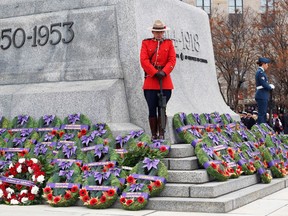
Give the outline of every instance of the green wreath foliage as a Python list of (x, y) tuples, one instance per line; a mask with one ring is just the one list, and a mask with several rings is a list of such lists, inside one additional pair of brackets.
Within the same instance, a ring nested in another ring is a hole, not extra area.
[(0, 118), (0, 128), (3, 128), (1, 129), (5, 128), (8, 129), (6, 128), (11, 128), (12, 124), (6, 117), (2, 116)]
[(22, 115), (24, 114), (20, 115), (19, 115), (13, 118), (12, 123), (12, 128), (33, 128), (37, 127), (37, 123), (32, 117), (28, 115)]

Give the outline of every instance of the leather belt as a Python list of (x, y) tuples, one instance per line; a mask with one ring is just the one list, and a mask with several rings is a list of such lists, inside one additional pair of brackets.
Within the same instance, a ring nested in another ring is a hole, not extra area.
[(262, 86), (257, 86), (256, 89), (259, 90), (265, 88)]
[(165, 67), (163, 66), (154, 66), (154, 68), (158, 70), (161, 70)]

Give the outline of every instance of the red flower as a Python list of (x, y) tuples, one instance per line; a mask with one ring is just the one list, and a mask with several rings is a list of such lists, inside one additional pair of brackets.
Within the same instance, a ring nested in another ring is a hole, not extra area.
[(165, 146), (161, 146), (160, 149), (161, 152), (165, 152), (167, 149)]
[(77, 185), (73, 185), (71, 189), (71, 192), (74, 193), (78, 191), (78, 186)]
[(67, 200), (71, 199), (72, 195), (71, 197), (71, 193), (67, 192), (66, 193), (64, 196), (65, 199)]
[(81, 163), (77, 161), (76, 164), (78, 167), (81, 167)]
[(107, 192), (108, 196), (114, 196), (115, 192), (115, 190), (113, 189), (109, 189)]
[(138, 142), (137, 144), (137, 148), (138, 147), (140, 148), (144, 146), (144, 143), (142, 142)]
[(132, 204), (134, 201), (131, 199), (130, 199), (126, 201), (126, 205), (128, 206)]
[(87, 195), (86, 195), (82, 197), (82, 201), (85, 202), (86, 202), (91, 198)]
[(82, 129), (81, 131), (81, 135), (86, 135), (87, 134), (87, 130), (86, 129)]
[(65, 133), (64, 131), (60, 131), (59, 134), (60, 139)]
[(56, 196), (53, 201), (54, 201), (55, 205), (56, 204), (61, 200), (61, 196)]
[(125, 203), (126, 202), (126, 198), (125, 197), (121, 197), (120, 200), (121, 203)]
[(114, 167), (114, 164), (112, 163), (108, 163), (107, 168), (109, 168), (109, 169)]
[(16, 187), (19, 191), (20, 189), (21, 191), (22, 185), (18, 185), (17, 183)]
[(92, 198), (89, 202), (90, 205), (95, 205), (98, 201), (96, 198)]
[(217, 165), (215, 163), (211, 162), (210, 164), (213, 169), (217, 169)]
[(81, 167), (81, 170), (84, 171), (88, 171), (89, 169), (90, 168), (86, 165), (85, 165)]
[(29, 152), (25, 149), (20, 152), (17, 154), (21, 157), (23, 157)]
[(86, 189), (82, 189), (79, 191), (79, 195), (82, 196), (86, 196), (87, 194), (87, 190)]
[(35, 195), (33, 194), (28, 194), (28, 200), (30, 200), (30, 201), (35, 199)]
[(160, 180), (156, 180), (154, 183), (155, 186), (157, 187), (161, 187), (162, 183)]
[(5, 155), (5, 151), (4, 150), (0, 150), (0, 156), (4, 156)]
[(130, 176), (127, 177), (127, 182), (130, 183), (135, 183), (135, 181), (134, 177)]
[(55, 136), (56, 134), (57, 136), (57, 130), (53, 130), (52, 129), (51, 134)]
[(149, 185), (147, 186), (150, 192), (152, 191), (152, 187), (153, 186)]
[(102, 195), (104, 196), (101, 196), (100, 201), (101, 203), (105, 203), (106, 201), (106, 196)]
[(47, 199), (51, 201), (53, 198), (53, 197), (52, 193), (50, 193), (47, 195)]
[(143, 203), (145, 201), (144, 197), (141, 196), (137, 198), (137, 200), (139, 203)]

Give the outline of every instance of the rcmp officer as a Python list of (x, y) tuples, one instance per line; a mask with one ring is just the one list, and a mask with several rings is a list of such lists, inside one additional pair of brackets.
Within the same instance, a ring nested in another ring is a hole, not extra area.
[(268, 104), (270, 90), (271, 91), (276, 87), (272, 84), (270, 84), (269, 85), (267, 76), (265, 72), (268, 68), (269, 64), (271, 60), (267, 58), (260, 57), (256, 63), (260, 66), (259, 67), (256, 72), (255, 78), (256, 82), (256, 90), (255, 99), (257, 103), (258, 107), (258, 116), (257, 123), (259, 124), (268, 122), (267, 121), (266, 116)]
[[(149, 123), (152, 135), (152, 139), (164, 139), (164, 132), (160, 124), (161, 123), (159, 112), (157, 115), (158, 101), (158, 94), (160, 91), (159, 79), (162, 79), (163, 94), (166, 96), (166, 104), (170, 98), (174, 87), (170, 74), (173, 70), (176, 63), (176, 55), (173, 43), (173, 41), (169, 39), (165, 39), (164, 36), (165, 31), (170, 30), (160, 20), (156, 20), (152, 28), (148, 28), (151, 30), (154, 38), (143, 39), (140, 54), (140, 62), (143, 69), (145, 73), (145, 78), (143, 86), (144, 94), (149, 110)], [(165, 122), (165, 124), (167, 120), (167, 116)]]

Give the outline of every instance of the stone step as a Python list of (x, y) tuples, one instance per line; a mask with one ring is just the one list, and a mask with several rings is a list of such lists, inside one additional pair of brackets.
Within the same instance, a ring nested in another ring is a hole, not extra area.
[(161, 192), (160, 196), (163, 197), (182, 197), (205, 198), (215, 198), (222, 195), (253, 185), (259, 182), (259, 179), (256, 174), (255, 175), (243, 176), (238, 177), (240, 178), (234, 179), (229, 179), (228, 181), (222, 182), (215, 182), (217, 181), (200, 184), (192, 184), (186, 183), (188, 184), (176, 183), (168, 183), (165, 185), (165, 189)]
[[(160, 210), (167, 211), (175, 211), (196, 212), (219, 213), (224, 213), (228, 212), (245, 205), (256, 200), (264, 197), (280, 190), (286, 187), (287, 183), (287, 177), (279, 179), (274, 179), (268, 184), (256, 184), (227, 194), (216, 198), (196, 198), (174, 197), (158, 197), (150, 198), (146, 209)], [(234, 187), (237, 185), (233, 185)]]
[(191, 156), (193, 157), (177, 158), (166, 158), (162, 159), (163, 163), (166, 165), (169, 170), (195, 170), (199, 168), (198, 161), (197, 157), (195, 156)]
[(137, 125), (130, 123), (107, 123), (107, 124), (111, 130), (114, 137), (117, 137), (119, 135), (125, 135), (129, 134), (130, 131), (136, 131), (143, 130), (142, 128), (137, 126)]
[(193, 148), (191, 144), (172, 144), (171, 147), (168, 157), (173, 158), (179, 158), (195, 156), (194, 148)]
[(199, 170), (188, 170), (190, 171), (184, 170), (168, 170), (168, 175), (169, 175), (167, 183), (188, 183), (199, 184), (211, 181), (212, 180), (208, 175), (206, 171), (207, 170), (201, 169)]

